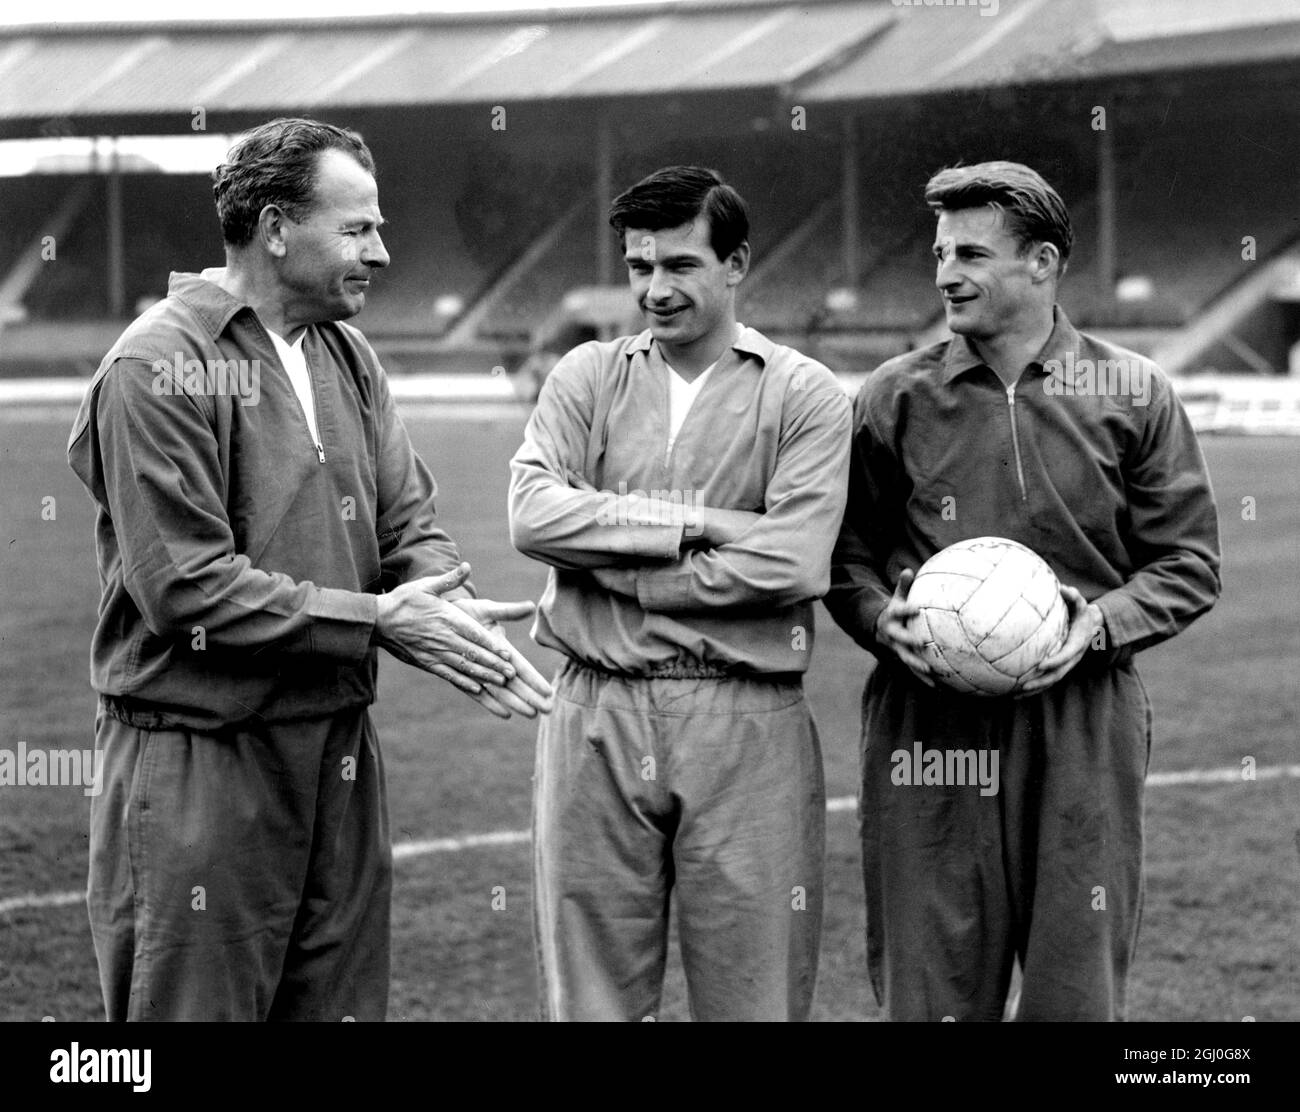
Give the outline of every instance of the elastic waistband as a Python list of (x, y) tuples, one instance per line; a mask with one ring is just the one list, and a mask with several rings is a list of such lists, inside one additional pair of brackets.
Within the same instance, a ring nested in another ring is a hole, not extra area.
[(222, 718), (203, 710), (177, 707), (150, 702), (128, 695), (118, 696), (100, 693), (98, 698), (99, 708), (104, 714), (134, 728), (153, 731), (186, 730), (215, 734), (230, 728), (245, 729), (338, 718), (344, 715), (366, 712), (369, 702), (361, 702), (318, 714), (272, 718), (253, 712), (243, 717)]
[(114, 696), (100, 693), (99, 698), (99, 706), (108, 716), (138, 729), (151, 730), (164, 730), (186, 728), (189, 724), (182, 718), (174, 714), (170, 714), (156, 706), (132, 699), (128, 696)]
[(761, 673), (724, 668), (699, 661), (683, 660), (647, 665), (644, 669), (634, 672), (617, 671), (587, 661), (568, 657), (561, 671), (583, 671), (625, 680), (668, 679), (687, 679), (738, 680), (769, 683), (777, 685), (802, 684), (803, 674), (799, 672), (773, 673)]

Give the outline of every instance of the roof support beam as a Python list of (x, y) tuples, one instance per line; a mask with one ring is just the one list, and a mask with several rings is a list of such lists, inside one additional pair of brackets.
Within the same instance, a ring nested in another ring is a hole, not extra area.
[(1096, 133), (1099, 141), (1097, 168), (1098, 225), (1097, 234), (1098, 282), (1108, 314), (1113, 305), (1117, 276), (1116, 247), (1116, 172), (1113, 133), (1110, 129), (1118, 115), (1112, 111), (1105, 120), (1105, 127)]
[(607, 111), (601, 111), (597, 123), (595, 154), (595, 219), (594, 223), (596, 274), (598, 284), (605, 286), (611, 285), (613, 281), (613, 270), (608, 238), (609, 234), (606, 218), (613, 195), (613, 146), (611, 125)]
[(842, 263), (843, 279), (846, 286), (857, 289), (861, 276), (861, 242), (860, 201), (861, 196), (859, 122), (851, 112), (843, 118), (842, 166), (841, 190), (842, 196)]
[(118, 318), (125, 316), (125, 274), (123, 196), (117, 137), (109, 139), (108, 171), (106, 177), (107, 207), (107, 262), (106, 285), (108, 296), (108, 312), (111, 317)]

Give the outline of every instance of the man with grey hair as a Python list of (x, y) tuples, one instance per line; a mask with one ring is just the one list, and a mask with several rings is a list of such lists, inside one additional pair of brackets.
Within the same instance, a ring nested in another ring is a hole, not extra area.
[[(1074, 236), (1062, 198), (1032, 169), (1014, 162), (992, 162), (941, 171), (927, 185), (926, 200), (937, 213), (936, 280), (953, 338), (886, 362), (868, 378), (856, 401), (848, 506), (836, 548), (826, 605), (838, 623), (878, 660), (864, 693), (861, 815), (870, 973), (877, 998), (893, 1020), (995, 1020), (1003, 1016), (1014, 961), (1021, 966), (1020, 1019), (1105, 1020), (1123, 1017), (1126, 978), (1136, 943), (1142, 894), (1142, 794), (1150, 747), (1150, 706), (1131, 659), (1138, 651), (1175, 635), (1212, 606), (1220, 590), (1217, 516), (1205, 465), (1190, 424), (1166, 377), (1151, 361), (1074, 329), (1055, 301)], [(1060, 579), (1071, 619), (1066, 639), (1013, 697), (982, 698), (936, 687), (907, 597), (916, 570), (931, 556), (954, 542), (984, 536), (1009, 537), (1043, 556)], [(895, 784), (892, 753), (921, 747), (981, 752), (1000, 765), (1000, 790), (991, 796), (972, 784)], [(1080, 390), (1076, 370), (1105, 363), (1131, 369), (1111, 387)]]
[(92, 683), (100, 695), (95, 737), (104, 767), (103, 792), (92, 802), (88, 903), (107, 1017), (117, 1019), (382, 1020), (388, 1000), (391, 855), (382, 756), (367, 708), (375, 697), (378, 647), (449, 682), (501, 718), (550, 710), (550, 686), (501, 633), (498, 622), (528, 617), (533, 605), (476, 599), (458, 550), (436, 521), (433, 478), (412, 448), (376, 355), (359, 331), (342, 322), (362, 310), (373, 273), (387, 265), (372, 155), (356, 133), (311, 120), (278, 118), (244, 135), (212, 177), (228, 265), (198, 274), (172, 274), (168, 297), (131, 324), (100, 365), (78, 413), (69, 443), (70, 463), (97, 505), (96, 542), (103, 597), (92, 649)]

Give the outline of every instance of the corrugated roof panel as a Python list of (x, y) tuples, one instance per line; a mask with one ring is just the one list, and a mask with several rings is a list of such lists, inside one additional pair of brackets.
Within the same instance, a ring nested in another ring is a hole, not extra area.
[(655, 21), (625, 20), (615, 24), (577, 22), (549, 26), (521, 27), (511, 42), (497, 44), (495, 50), (455, 81), (451, 93), (458, 99), (469, 101), (488, 101), (556, 96), (572, 89), (576, 71), (594, 60), (610, 56), (627, 57), (628, 51), (619, 49), (620, 45), (635, 41), (640, 32)]
[[(751, 12), (705, 13), (693, 16), (677, 15), (664, 19), (658, 33), (637, 50), (588, 77), (574, 92), (582, 95), (645, 94), (683, 91), (682, 78), (702, 56), (723, 50), (750, 21), (763, 19), (769, 12)], [(694, 81), (692, 87), (749, 87), (771, 84), (772, 67), (746, 72), (724, 72)]]
[[(817, 8), (786, 8), (789, 17), (774, 25), (761, 37), (726, 55), (716, 64), (695, 71), (691, 77), (691, 86), (758, 84), (782, 85), (798, 79), (815, 67), (865, 41), (891, 23), (895, 17), (892, 7), (874, 7), (861, 3)], [(752, 81), (753, 74), (762, 76), (759, 82)]]
[(1108, 38), (1116, 42), (1127, 42), (1163, 37), (1181, 37), (1195, 34), (1220, 32), (1265, 24), (1280, 24), (1300, 20), (1300, 9), (1294, 0), (1250, 0), (1226, 3), (1221, 0), (1149, 0), (1144, 4), (1135, 4), (1130, 0), (1096, 0), (1099, 18), (1106, 30)]
[[(1188, 35), (1180, 38), (1165, 38), (1134, 42), (1100, 44), (1088, 61), (1090, 72), (1111, 75), (1213, 66), (1300, 59), (1300, 12), (1296, 21), (1277, 26), (1242, 28), (1221, 33)], [(1293, 91), (1292, 100), (1300, 94)]]
[(801, 97), (814, 101), (836, 99), (848, 96), (877, 96), (919, 91), (929, 86), (930, 75), (981, 38), (995, 33), (995, 21), (981, 17), (977, 7), (956, 8), (899, 8), (893, 22), (872, 44), (865, 54), (800, 93)]
[(244, 35), (191, 35), (169, 35), (162, 49), (157, 51), (143, 64), (130, 67), (94, 92), (93, 98), (84, 96), (79, 110), (101, 112), (181, 112), (188, 115), (193, 107), (200, 106), (210, 111), (226, 107), (220, 94), (208, 97), (209, 90), (222, 90), (224, 75), (236, 72), (243, 62), (265, 40)]
[(345, 35), (314, 32), (296, 35), (282, 54), (272, 61), (259, 67), (220, 94), (221, 107), (230, 110), (269, 110), (314, 104), (315, 91), (322, 80), (349, 66), (365, 54), (382, 47), (398, 30), (359, 30)]
[(1101, 39), (1102, 31), (1089, 7), (1066, 0), (1016, 0), (1015, 8), (1006, 6), (1005, 2), (999, 18), (987, 21), (996, 25), (994, 34), (984, 36), (974, 45), (975, 49), (952, 66), (931, 72), (931, 88), (970, 88), (982, 86), (1070, 79), (1079, 72), (1085, 56)]
[(112, 69), (122, 57), (124, 50), (137, 46), (148, 37), (143, 35), (127, 39), (76, 38), (51, 44), (37, 39), (37, 49), (19, 60), (0, 75), (0, 111), (6, 115), (15, 114), (10, 106), (23, 106), (34, 110), (31, 114), (49, 116), (70, 115), (87, 106), (85, 91), (90, 83)]
[(800, 96), (812, 102), (912, 94), (976, 84), (1005, 83), (1024, 79), (1044, 59), (1065, 75), (1071, 63), (1071, 45), (1094, 25), (1087, 6), (1066, 0), (1002, 0), (997, 15), (989, 18), (977, 4), (949, 7), (898, 7), (892, 25), (873, 41), (866, 53), (799, 92)]
[(407, 103), (445, 103), (462, 99), (453, 93), (467, 67), (499, 50), (510, 34), (516, 30), (515, 24), (497, 24), (476, 26), (449, 26), (445, 28), (421, 28), (406, 47), (371, 71), (332, 94), (330, 103), (358, 106)]

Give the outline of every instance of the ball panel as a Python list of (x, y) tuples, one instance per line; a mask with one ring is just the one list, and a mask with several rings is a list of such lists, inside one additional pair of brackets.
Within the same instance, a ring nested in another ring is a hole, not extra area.
[(991, 664), (1000, 671), (1021, 680), (1058, 647), (1060, 639), (1057, 630), (1051, 622), (1044, 622), (1030, 634), (1026, 640), (1003, 656), (992, 660)]
[[(981, 646), (1000, 629), (1004, 627), (1017, 602), (1017, 596), (981, 590), (976, 592), (968, 603), (960, 612), (961, 624), (969, 641), (977, 647)], [(987, 659), (1000, 654), (1005, 650), (997, 647), (983, 654)]]
[(1033, 639), (1043, 624), (1043, 618), (1025, 599), (1017, 597), (1011, 600), (1011, 605), (999, 621), (990, 629), (978, 645), (981, 654), (987, 661), (998, 661), (1020, 650)]
[[(947, 686), (965, 694), (978, 694), (978, 688), (966, 681), (948, 658), (944, 645), (952, 644), (951, 629), (944, 629), (944, 622), (955, 622), (955, 615), (945, 611), (929, 609), (921, 611), (916, 620), (919, 630), (926, 642), (924, 654), (936, 677)], [(935, 626), (941, 631), (936, 635)]]
[(947, 570), (939, 570), (916, 576), (907, 598), (918, 606), (931, 607), (956, 611), (962, 609), (980, 586), (981, 580), (978, 576), (967, 573)]
[(982, 580), (992, 573), (998, 562), (996, 556), (985, 547), (973, 548), (968, 547), (970, 542), (961, 542), (937, 553), (918, 571), (918, 577), (925, 572), (949, 572), (974, 576)]

